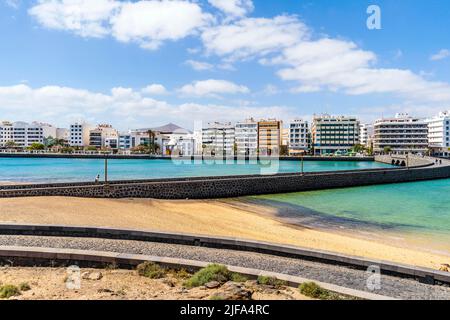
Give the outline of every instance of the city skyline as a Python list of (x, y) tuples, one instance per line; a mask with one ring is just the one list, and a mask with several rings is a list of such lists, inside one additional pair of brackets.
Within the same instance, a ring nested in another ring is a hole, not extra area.
[[(400, 112), (408, 112), (414, 116), (429, 117), (450, 108), (449, 35), (439, 31), (446, 26), (445, 12), (450, 6), (444, 1), (410, 7), (386, 1), (377, 1), (382, 13), (382, 30), (367, 30), (366, 23), (368, 2), (343, 1), (336, 5), (326, 2), (288, 1), (268, 4), (263, 1), (238, 0), (232, 1), (145, 1), (123, 2), (110, 0), (86, 1), (10, 1), (0, 1), (0, 36), (4, 40), (0, 63), (0, 120), (25, 121), (41, 120), (67, 127), (72, 121), (83, 120), (93, 123), (107, 122), (122, 130), (174, 122), (191, 130), (194, 121), (227, 120), (235, 122), (247, 118), (278, 118), (287, 121), (296, 118), (310, 119), (314, 113), (342, 114), (359, 116), (364, 123)], [(433, 23), (406, 23), (406, 21), (425, 22), (432, 19)], [(164, 19), (160, 19), (154, 15), (156, 9)], [(138, 21), (131, 28), (130, 21)]]

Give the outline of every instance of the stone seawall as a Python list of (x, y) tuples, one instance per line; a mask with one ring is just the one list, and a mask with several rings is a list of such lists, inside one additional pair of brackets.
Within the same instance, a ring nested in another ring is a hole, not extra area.
[[(0, 197), (51, 196), (63, 196), (101, 198), (145, 198), (168, 199), (200, 199), (233, 197), (266, 194), (284, 193), (337, 188), (428, 180), (450, 178), (450, 161), (440, 165), (432, 165), (432, 161), (427, 158), (415, 158), (410, 160), (410, 165), (415, 165), (419, 167), (328, 172), (320, 173), (292, 174), (281, 174), (270, 176), (244, 176), (174, 179), (125, 182), (118, 181), (108, 184), (80, 184), (68, 186), (64, 184), (59, 184), (35, 186), (12, 186), (0, 187)], [(378, 160), (388, 163), (393, 160), (384, 156)]]

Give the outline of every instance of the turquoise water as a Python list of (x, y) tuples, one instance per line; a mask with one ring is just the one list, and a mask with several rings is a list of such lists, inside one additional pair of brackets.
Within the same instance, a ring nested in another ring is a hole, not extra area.
[[(186, 177), (236, 175), (285, 173), (298, 172), (302, 169), (299, 161), (277, 161), (257, 163), (239, 163), (232, 161), (226, 163), (218, 161), (192, 162), (177, 160), (147, 160), (143, 159), (135, 160), (117, 160), (108, 160), (108, 176), (110, 180), (167, 178)], [(104, 160), (98, 159), (59, 159), (37, 158), (0, 158), (0, 182), (33, 182), (37, 183), (58, 182), (93, 181), (98, 173), (103, 179), (104, 169)], [(392, 166), (374, 162), (362, 162), (346, 161), (342, 162), (324, 161), (304, 161), (304, 172), (332, 171), (337, 170), (351, 170), (390, 167)]]
[(450, 180), (441, 180), (350, 188), (264, 196), (247, 197), (252, 201), (277, 208), (281, 218), (287, 219), (291, 222), (318, 227), (331, 228), (336, 228), (354, 233), (386, 235), (404, 237), (424, 242), (430, 241), (438, 244), (437, 248), (450, 252)]

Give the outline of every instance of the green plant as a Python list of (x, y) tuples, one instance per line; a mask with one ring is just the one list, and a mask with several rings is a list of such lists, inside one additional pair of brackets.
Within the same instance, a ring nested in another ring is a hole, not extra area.
[(140, 276), (144, 276), (153, 279), (159, 279), (165, 277), (166, 271), (158, 265), (154, 263), (150, 262), (145, 262), (143, 263), (138, 265), (137, 267), (137, 271)]
[(176, 278), (186, 280), (184, 279), (188, 279), (193, 275), (187, 271), (187, 270), (183, 268), (178, 270), (173, 270), (173, 273)]
[(20, 289), (13, 285), (5, 285), (0, 287), (0, 298), (3, 299), (7, 299), (13, 296), (17, 296), (20, 295)]
[(248, 280), (248, 278), (238, 273), (232, 273), (231, 277), (231, 281), (236, 282), (244, 282)]
[(339, 295), (323, 288), (313, 282), (304, 282), (306, 283), (302, 283), (299, 287), (301, 295), (302, 294), (308, 297), (315, 298), (313, 299), (330, 300), (340, 300), (341, 298)]
[(20, 291), (27, 291), (31, 290), (31, 286), (26, 282), (24, 282), (20, 284), (19, 287)]
[(266, 276), (259, 276), (257, 279), (257, 283), (261, 285), (267, 285), (277, 287), (285, 286), (288, 283), (285, 281), (281, 280), (274, 277)]
[(210, 296), (209, 300), (224, 300), (226, 299), (222, 296), (217, 294), (213, 294), (215, 295)]
[(185, 287), (196, 287), (201, 286), (209, 282), (213, 281), (217, 281), (221, 283), (228, 281), (231, 277), (231, 273), (226, 266), (215, 264), (211, 264), (195, 273), (192, 277), (185, 282)]

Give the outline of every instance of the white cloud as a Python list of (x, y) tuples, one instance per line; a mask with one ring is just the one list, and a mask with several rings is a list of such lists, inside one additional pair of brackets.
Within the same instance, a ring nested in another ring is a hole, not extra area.
[(215, 66), (209, 63), (193, 60), (187, 60), (185, 63), (193, 69), (197, 71), (200, 71), (213, 70)]
[(168, 93), (168, 92), (164, 86), (160, 84), (152, 84), (142, 89), (141, 92), (145, 94), (154, 95), (163, 95)]
[(246, 86), (238, 85), (230, 81), (222, 80), (209, 79), (209, 80), (200, 81), (196, 81), (190, 84), (184, 86), (178, 91), (184, 95), (192, 96), (205, 97), (218, 97), (222, 94), (237, 94), (239, 93), (244, 94), (250, 92), (250, 91)]
[(306, 37), (308, 33), (306, 26), (295, 17), (282, 15), (272, 19), (260, 18), (246, 18), (231, 24), (220, 25), (206, 29), (202, 34), (202, 40), (208, 53), (212, 53), (232, 60), (249, 58), (255, 56), (260, 56), (272, 52), (277, 52), (283, 48), (289, 47), (297, 43)]
[(123, 4), (119, 13), (113, 16), (111, 20), (112, 24), (112, 33), (117, 40), (127, 42), (133, 41), (139, 43), (142, 47), (150, 49), (156, 49), (161, 45), (162, 41), (169, 40), (178, 40), (195, 33), (197, 29), (206, 25), (211, 18), (211, 16), (202, 12), (202, 10), (198, 4), (187, 1), (171, 0), (173, 1), (164, 0), (162, 1), (141, 1), (133, 3), (129, 2)]
[(110, 29), (109, 20), (116, 10), (120, 9), (120, 2), (113, 0), (98, 0), (94, 1), (90, 0), (39, 0), (38, 3), (29, 10), (29, 14), (37, 20), (40, 24), (49, 29), (64, 30), (72, 32), (83, 37), (103, 37), (110, 33)]
[(343, 91), (348, 94), (357, 95), (379, 93), (389, 93), (412, 99), (423, 101), (450, 101), (450, 85), (446, 83), (428, 81), (409, 70), (375, 68), (376, 55), (372, 52), (359, 49), (353, 42), (325, 38), (315, 41), (306, 41), (285, 49), (281, 55), (271, 60), (272, 64), (286, 66), (277, 72), (282, 80), (296, 81), (300, 83), (300, 92), (316, 91), (320, 88), (332, 91)]
[(211, 21), (212, 16), (203, 12), (200, 6), (194, 2), (178, 0), (159, 0), (128, 2), (113, 0), (39, 0), (37, 4), (29, 10), (29, 14), (35, 18), (42, 26), (52, 29), (69, 31), (83, 37), (98, 37), (112, 36), (122, 42), (134, 42), (147, 49), (156, 49), (166, 40), (178, 40), (193, 34)]
[(430, 60), (435, 61), (442, 60), (447, 58), (450, 57), (450, 50), (446, 49), (443, 49), (438, 52), (439, 53), (433, 54), (430, 58)]
[(47, 86), (39, 88), (33, 88), (27, 85), (22, 84), (13, 86), (0, 87), (0, 112), (2, 120), (43, 121), (52, 123), (58, 126), (65, 126), (76, 119), (83, 118), (95, 123), (109, 122), (121, 129), (154, 126), (160, 125), (169, 122), (173, 122), (191, 128), (195, 120), (207, 122), (215, 119), (220, 120), (238, 121), (250, 117), (260, 118), (267, 117), (288, 118), (293, 117), (294, 113), (290, 108), (279, 106), (242, 106), (238, 108), (233, 106), (209, 104), (185, 103), (177, 105), (144, 96), (141, 90), (136, 90), (120, 87), (111, 89), (110, 93), (101, 93), (80, 89), (56, 86)]
[(226, 14), (235, 17), (242, 17), (251, 12), (254, 8), (252, 0), (207, 0), (213, 6), (224, 12)]

